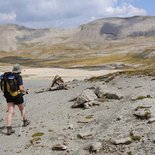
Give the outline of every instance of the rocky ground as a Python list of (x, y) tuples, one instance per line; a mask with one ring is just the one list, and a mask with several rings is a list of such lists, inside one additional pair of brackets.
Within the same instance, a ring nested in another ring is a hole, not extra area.
[(51, 80), (45, 80), (37, 79), (25, 80), (25, 85), (29, 90), (29, 94), (25, 96), (26, 102), (26, 109), (28, 117), (31, 121), (30, 125), (22, 129), (22, 133), (20, 137), (18, 137), (20, 122), (20, 115), (16, 106), (13, 121), (13, 127), (16, 132), (10, 136), (6, 135), (5, 121), (6, 113), (6, 104), (1, 92), (0, 95), (0, 139), (1, 143), (0, 147), (1, 155), (38, 155), (42, 154), (51, 155), (87, 155), (91, 154), (106, 155), (151, 155), (155, 154), (155, 135), (154, 131), (155, 125), (155, 80), (153, 76), (139, 75), (119, 74), (116, 76), (111, 76), (96, 78), (89, 80), (79, 81), (75, 80), (66, 83), (71, 88), (67, 90), (52, 91), (40, 93), (35, 93), (36, 90), (47, 87), (51, 84)]

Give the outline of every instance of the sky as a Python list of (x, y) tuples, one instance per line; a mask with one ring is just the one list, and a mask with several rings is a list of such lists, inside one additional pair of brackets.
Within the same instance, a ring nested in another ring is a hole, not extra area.
[(77, 27), (83, 24), (88, 23), (94, 20), (102, 18), (113, 17), (127, 17), (140, 15), (143, 16), (155, 16), (155, 0), (0, 0), (0, 24), (15, 24), (22, 25), (27, 27), (36, 28), (68, 28)]

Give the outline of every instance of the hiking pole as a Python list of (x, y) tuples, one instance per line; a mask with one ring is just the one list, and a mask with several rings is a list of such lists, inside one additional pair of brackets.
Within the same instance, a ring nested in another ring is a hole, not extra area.
[[(24, 97), (24, 104), (23, 102), (24, 106), (23, 114), (20, 124), (20, 128), (18, 136), (19, 136), (20, 138), (22, 129), (23, 125), (23, 122), (24, 118), (23, 118), (25, 114), (26, 110), (26, 97)], [(28, 89), (27, 89), (25, 94), (24, 95), (28, 94)]]
[(23, 120), (21, 120), (19, 133), (18, 136), (20, 137), (21, 136), (21, 132), (23, 124)]

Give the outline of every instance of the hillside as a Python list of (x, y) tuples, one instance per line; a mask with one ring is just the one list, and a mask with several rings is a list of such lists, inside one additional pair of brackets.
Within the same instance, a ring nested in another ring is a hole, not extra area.
[[(151, 77), (152, 71), (147, 73), (148, 77), (140, 73), (133, 76), (128, 73), (117, 73), (96, 78), (93, 78), (88, 81), (74, 81), (66, 83), (70, 88), (69, 90), (48, 91), (40, 94), (35, 93), (35, 90), (39, 90), (43, 88), (48, 88), (51, 84), (51, 80), (32, 79), (30, 80), (24, 79), (26, 88), (29, 88), (29, 94), (25, 96), (26, 100), (26, 109), (27, 115), (31, 122), (29, 126), (22, 128), (22, 132), (20, 137), (18, 137), (20, 125), (20, 113), (16, 106), (13, 120), (13, 128), (16, 132), (10, 136), (6, 136), (6, 119), (5, 121), (6, 113), (6, 106), (5, 99), (0, 91), (0, 104), (1, 108), (0, 119), (0, 137), (2, 142), (0, 146), (1, 155), (38, 155), (42, 154), (63, 155), (84, 155), (88, 154), (107, 155), (134, 155), (138, 154), (143, 155), (155, 155), (155, 146), (154, 148), (155, 140), (154, 134), (155, 122), (155, 103), (154, 86), (155, 86), (154, 73)], [(90, 106), (85, 109), (82, 105), (77, 108), (70, 108), (78, 101), (82, 103), (89, 99)], [(76, 99), (83, 91), (88, 92), (81, 96), (81, 100)], [(95, 101), (93, 97), (91, 97), (95, 95)]]
[(88, 24), (81, 25), (81, 30), (75, 38), (78, 40), (82, 41), (100, 42), (104, 42), (104, 40), (116, 40), (123, 39), (129, 37), (150, 36), (154, 36), (155, 34), (155, 17), (137, 16), (133, 16), (135, 17), (125, 18), (112, 17), (110, 18), (100, 19), (92, 22)]
[(155, 48), (154, 44), (155, 34), (155, 17), (147, 16), (137, 16), (133, 17), (125, 18), (120, 18), (116, 17), (99, 19), (86, 24), (82, 25), (78, 28), (65, 30), (55, 29), (37, 29), (27, 28), (23, 26), (13, 25), (0, 25), (0, 52), (1, 50), (0, 61), (1, 63), (5, 64), (9, 62), (11, 64), (15, 62), (20, 63), (27, 66), (66, 67), (88, 67), (103, 66), (109, 64), (116, 64), (124, 63), (128, 66), (139, 65), (150, 65), (154, 60)]

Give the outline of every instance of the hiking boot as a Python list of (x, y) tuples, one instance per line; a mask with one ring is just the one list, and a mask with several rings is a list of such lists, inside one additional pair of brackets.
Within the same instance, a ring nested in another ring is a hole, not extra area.
[(12, 126), (8, 126), (7, 129), (7, 135), (10, 135), (14, 133), (16, 132), (13, 130), (12, 131)]
[(26, 119), (27, 120), (23, 120), (23, 127), (25, 127), (30, 124), (30, 121)]

